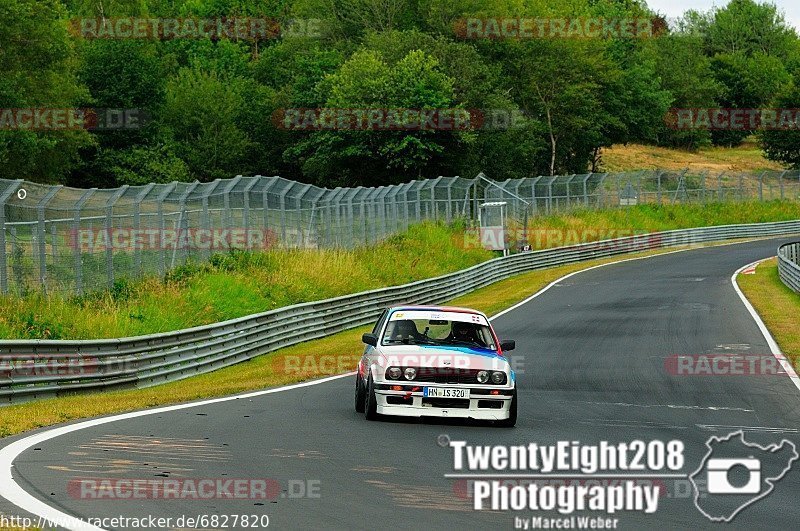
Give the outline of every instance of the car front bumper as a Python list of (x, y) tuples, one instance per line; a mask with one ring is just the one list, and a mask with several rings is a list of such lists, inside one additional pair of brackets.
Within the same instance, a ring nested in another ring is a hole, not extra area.
[(480, 420), (504, 420), (509, 418), (514, 389), (502, 389), (503, 394), (495, 395), (470, 393), (470, 399), (437, 399), (425, 398), (422, 392), (395, 391), (380, 389), (376, 389), (377, 413), (383, 415), (420, 417), (466, 418)]

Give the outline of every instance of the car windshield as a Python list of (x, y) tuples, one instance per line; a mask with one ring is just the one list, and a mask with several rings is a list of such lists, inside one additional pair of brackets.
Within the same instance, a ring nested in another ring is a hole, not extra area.
[(490, 328), (483, 317), (475, 314), (459, 314), (456, 319), (448, 319), (446, 315), (434, 314), (430, 316), (408, 315), (397, 312), (390, 319), (386, 327), (382, 341), (383, 345), (417, 344), (440, 345), (469, 347), (496, 350), (494, 338)]

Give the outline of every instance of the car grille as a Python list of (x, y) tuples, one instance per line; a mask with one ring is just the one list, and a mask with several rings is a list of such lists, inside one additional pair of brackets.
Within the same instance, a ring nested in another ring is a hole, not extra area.
[(478, 384), (477, 377), (478, 370), (472, 369), (444, 368), (419, 368), (417, 371), (417, 377), (413, 380), (416, 382), (428, 382), (442, 384)]

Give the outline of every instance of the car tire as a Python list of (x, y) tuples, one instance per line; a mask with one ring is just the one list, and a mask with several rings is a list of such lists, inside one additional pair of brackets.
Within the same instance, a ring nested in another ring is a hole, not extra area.
[(355, 398), (355, 409), (357, 413), (365, 413), (365, 392), (363, 382), (360, 374), (358, 372), (356, 375)]
[(509, 412), (509, 418), (497, 421), (497, 425), (504, 427), (513, 427), (516, 425), (517, 417), (517, 394), (516, 389), (513, 395)]
[(377, 402), (372, 377), (370, 374), (366, 387), (364, 405), (364, 412), (366, 420), (375, 420), (378, 418), (377, 409)]

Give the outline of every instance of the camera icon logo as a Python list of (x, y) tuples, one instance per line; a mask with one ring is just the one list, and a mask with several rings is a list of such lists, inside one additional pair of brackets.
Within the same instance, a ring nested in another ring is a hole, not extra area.
[[(761, 462), (751, 456), (748, 458), (727, 458), (708, 459), (707, 466), (707, 492), (710, 494), (758, 494), (761, 490)], [(728, 475), (738, 467), (742, 467), (749, 472), (749, 477), (746, 483), (740, 486), (735, 486), (730, 479)]]
[(698, 468), (688, 477), (694, 489), (694, 503), (698, 510), (712, 522), (729, 522), (742, 510), (768, 495), (776, 488), (776, 484), (790, 471), (792, 464), (800, 458), (794, 443), (786, 439), (764, 446), (746, 440), (743, 431), (739, 430), (726, 436), (712, 436), (706, 442), (707, 451)]

